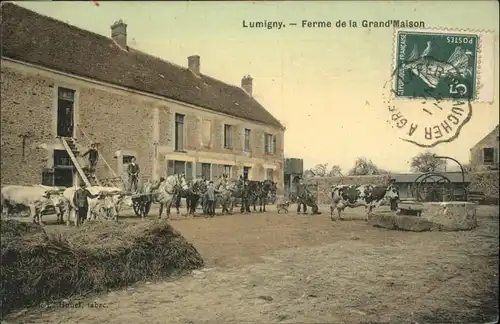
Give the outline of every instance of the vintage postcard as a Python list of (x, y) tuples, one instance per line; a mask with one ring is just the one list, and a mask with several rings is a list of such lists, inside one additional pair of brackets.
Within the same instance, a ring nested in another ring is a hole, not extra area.
[(498, 321), (499, 235), (499, 3), (492, 1), (1, 1), (0, 6), (1, 41), (0, 126), (1, 237), (0, 294), (1, 323), (237, 324), (348, 323), (494, 323)]

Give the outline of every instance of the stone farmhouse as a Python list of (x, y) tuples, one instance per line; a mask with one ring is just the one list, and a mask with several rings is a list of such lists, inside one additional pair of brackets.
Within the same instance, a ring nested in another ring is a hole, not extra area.
[[(10, 3), (3, 3), (2, 7), (1, 110), (1, 184), (47, 184), (61, 186), (72, 186), (82, 180), (91, 184), (120, 179), (125, 172), (126, 165), (135, 156), (140, 166), (143, 178), (156, 178), (185, 171), (187, 178), (202, 176), (213, 178), (225, 173), (233, 177), (245, 174), (253, 180), (273, 179), (278, 182), (279, 190), (283, 191), (284, 126), (252, 97), (252, 77), (242, 77), (241, 86), (230, 85), (201, 73), (200, 57), (196, 55), (188, 56), (187, 69), (127, 46), (127, 26), (122, 20), (113, 24), (108, 38), (42, 15)], [(85, 159), (81, 156), (91, 142), (96, 143), (100, 156), (96, 179), (88, 177)]]
[(478, 171), (499, 170), (499, 126), (497, 125), (496, 127), (475, 145), (470, 149), (470, 160), (469, 169), (472, 171)]

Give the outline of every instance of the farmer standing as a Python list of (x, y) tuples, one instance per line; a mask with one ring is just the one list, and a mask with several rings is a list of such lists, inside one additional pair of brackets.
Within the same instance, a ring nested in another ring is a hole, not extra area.
[(97, 198), (99, 194), (93, 196), (87, 188), (86, 190), (86, 184), (82, 181), (80, 184), (80, 188), (75, 191), (73, 198), (73, 202), (76, 209), (77, 224), (83, 224), (87, 217), (88, 209), (88, 202), (87, 197), (92, 199)]
[(138, 183), (138, 176), (140, 172), (140, 170), (139, 166), (136, 162), (136, 158), (134, 157), (133, 157), (130, 164), (128, 166), (128, 170), (127, 168), (129, 180), (129, 190), (134, 193), (137, 189)]
[[(398, 200), (396, 199), (391, 199), (390, 202), (390, 207), (391, 211), (397, 211), (398, 209)], [(392, 178), (390, 178), (388, 182), (389, 182), (388, 185), (393, 187), (397, 189), (398, 189), (396, 182), (396, 179)]]
[(213, 217), (215, 216), (215, 195), (217, 192), (214, 185), (213, 181), (210, 181), (208, 185), (206, 194), (207, 200), (207, 206), (208, 216)]
[(99, 155), (98, 150), (97, 152), (96, 144), (94, 143), (92, 143), (88, 151), (83, 154), (82, 157), (88, 156), (89, 163), (91, 172), (94, 173), (95, 173), (96, 168)]

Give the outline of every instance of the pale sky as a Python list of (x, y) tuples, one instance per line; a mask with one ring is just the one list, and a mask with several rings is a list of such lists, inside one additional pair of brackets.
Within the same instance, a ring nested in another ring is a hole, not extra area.
[[(122, 18), (128, 25), (128, 39), (131, 46), (187, 68), (187, 57), (194, 54), (201, 55), (201, 72), (228, 83), (239, 85), (243, 76), (249, 74), (254, 78), (253, 90), (255, 98), (286, 126), (285, 139), (285, 156), (303, 158), (307, 168), (319, 163), (339, 164), (345, 172), (352, 167), (356, 158), (362, 156), (369, 158), (380, 167), (395, 172), (409, 172), (409, 159), (424, 149), (399, 140), (399, 134), (387, 122), (389, 115), (383, 93), (384, 82), (390, 78), (393, 48), (393, 28), (304, 29), (300, 27), (301, 20), (330, 21), (334, 23), (338, 20), (380, 20), (395, 19), (424, 21), (427, 27), (439, 27), (490, 30), (495, 34), (496, 46), (492, 51), (496, 58), (493, 81), (495, 90), (494, 104), (473, 103), (473, 115), (456, 140), (433, 148), (433, 152), (454, 157), (467, 164), (469, 159), (469, 149), (499, 123), (498, 100), (498, 56), (499, 6), (497, 1), (422, 1), (370, 2), (366, 1), (296, 2), (103, 2), (97, 7), (90, 2), (16, 2), (20, 5), (90, 31), (110, 37), (110, 24)], [(296, 22), (300, 25), (277, 30), (242, 28), (242, 20), (252, 21), (273, 20)]]

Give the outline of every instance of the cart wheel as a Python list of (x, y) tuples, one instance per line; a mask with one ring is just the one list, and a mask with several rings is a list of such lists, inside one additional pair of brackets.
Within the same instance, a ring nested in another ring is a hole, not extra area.
[(152, 203), (150, 202), (149, 202), (145, 204), (144, 208), (145, 216), (148, 215), (151, 208)]
[(139, 201), (134, 201), (133, 204), (133, 209), (136, 216), (140, 217), (141, 215), (140, 211), (141, 211), (140, 205), (141, 205)]

